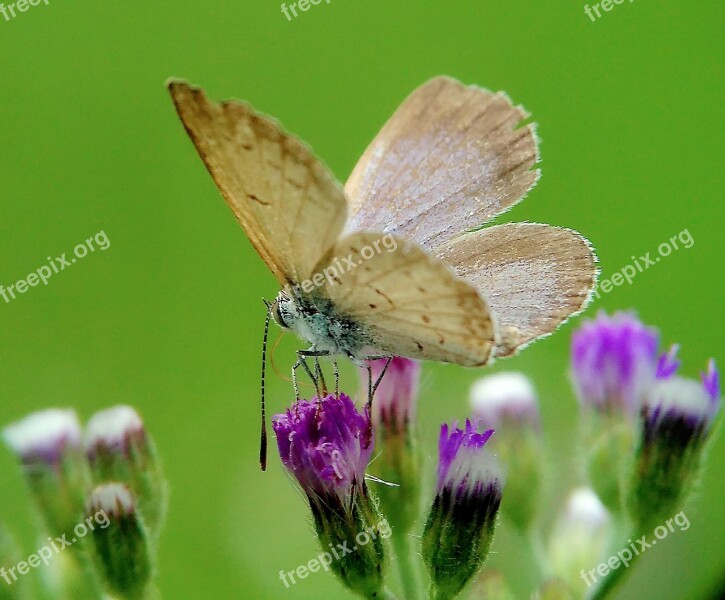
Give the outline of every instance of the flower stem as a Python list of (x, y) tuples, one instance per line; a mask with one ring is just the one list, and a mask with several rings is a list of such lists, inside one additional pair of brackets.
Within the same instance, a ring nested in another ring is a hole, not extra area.
[(597, 587), (589, 598), (589, 600), (602, 600), (608, 597), (612, 593), (619, 583), (624, 580), (624, 579), (628, 569), (621, 568), (623, 569), (610, 570), (610, 572), (602, 579)]
[[(598, 585), (587, 599), (589, 600), (602, 600), (610, 596), (617, 586), (622, 583), (631, 569), (632, 565), (640, 554), (636, 554), (629, 560), (629, 564), (625, 567), (620, 566), (620, 568), (610, 570), (606, 576), (600, 580)], [(642, 531), (638, 529), (631, 528), (627, 523), (621, 523), (619, 529), (619, 534), (616, 539), (626, 539), (635, 537), (636, 531)]]
[(413, 549), (411, 543), (411, 536), (407, 534), (393, 536), (392, 541), (396, 556), (399, 575), (401, 580), (403, 590), (403, 594), (406, 600), (418, 600), (420, 597), (417, 574), (412, 558), (413, 554)]

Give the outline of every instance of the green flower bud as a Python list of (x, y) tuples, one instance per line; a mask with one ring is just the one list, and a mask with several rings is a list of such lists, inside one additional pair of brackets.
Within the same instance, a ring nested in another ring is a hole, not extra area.
[(144, 598), (149, 588), (153, 571), (149, 538), (136, 506), (135, 500), (130, 490), (125, 485), (114, 483), (97, 487), (90, 495), (86, 508), (86, 517), (98, 520), (97, 515), (107, 515), (106, 525), (93, 528), (91, 533), (94, 563), (98, 574), (109, 594), (127, 600), (140, 600)]
[(85, 440), (86, 454), (90, 465), (93, 481), (97, 486), (110, 481), (126, 484), (134, 493), (145, 524), (154, 539), (158, 538), (164, 520), (168, 502), (168, 489), (153, 442), (147, 433), (141, 419), (135, 410), (128, 406), (120, 405), (97, 413), (90, 419), (86, 429)]
[(439, 459), (437, 493), (425, 525), (422, 542), (422, 554), (431, 578), (431, 589), (430, 596), (432, 600), (447, 600), (458, 595), (480, 569), (488, 554), (493, 537), (502, 494), (503, 479), (500, 467), (494, 457), (483, 449), (494, 430), (478, 433), (476, 425), (467, 420), (465, 430), (456, 428), (449, 436), (448, 424), (442, 425), (439, 446)]
[(640, 531), (646, 531), (663, 519), (675, 513), (685, 499), (699, 473), (704, 448), (712, 430), (712, 425), (720, 405), (718, 373), (711, 360), (708, 373), (702, 376), (702, 384), (695, 381), (674, 376), (658, 381), (648, 395), (643, 412), (643, 423), (642, 436), (636, 458), (636, 465), (629, 500), (630, 511)]
[(80, 426), (75, 412), (71, 410), (50, 409), (31, 414), (22, 420), (8, 426), (4, 431), (4, 438), (7, 445), (20, 458), (28, 487), (37, 505), (49, 533), (60, 534), (72, 531), (82, 516), (85, 492), (89, 487), (89, 475), (82, 451)]
[(540, 420), (535, 390), (529, 379), (520, 372), (502, 372), (478, 379), (471, 391), (471, 405), (474, 415), (480, 419), (483, 425), (495, 429), (497, 433), (488, 444), (491, 451), (495, 452), (507, 470), (506, 489), (507, 502), (502, 506), (502, 511), (520, 531), (527, 531), (536, 515), (536, 511), (540, 504), (540, 495), (543, 446), (540, 431)]
[(559, 516), (551, 533), (548, 544), (548, 556), (553, 574), (568, 584), (581, 598), (592, 583), (586, 578), (586, 570), (590, 569), (601, 561), (607, 550), (612, 532), (611, 520), (608, 512), (596, 494), (590, 488), (579, 488), (571, 494), (563, 511)]

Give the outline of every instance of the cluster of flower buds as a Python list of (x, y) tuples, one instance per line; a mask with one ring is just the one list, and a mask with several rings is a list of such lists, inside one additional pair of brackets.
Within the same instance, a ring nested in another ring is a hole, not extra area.
[[(439, 600), (455, 597), (480, 569), (492, 541), (502, 493), (503, 475), (495, 457), (483, 447), (494, 431), (479, 431), (475, 422), (467, 421), (463, 429), (443, 425), (440, 434), (438, 484), (426, 521), (421, 550), (410, 547), (411, 529), (419, 516), (420, 492), (420, 465), (414, 420), (420, 365), (408, 359), (394, 358), (377, 391), (373, 405), (358, 409), (346, 394), (298, 401), (284, 413), (272, 418), (282, 463), (298, 482), (309, 501), (322, 549), (343, 547), (355, 549), (331, 563), (331, 568), (347, 587), (367, 598), (393, 598), (386, 585), (385, 548), (381, 536), (367, 544), (355, 543), (361, 532), (372, 531), (383, 519), (391, 529), (392, 541), (406, 598), (418, 598), (421, 577), (412, 562), (421, 553), (431, 578), (431, 594)], [(382, 452), (373, 476), (366, 474), (373, 451), (374, 432)], [(373, 361), (370, 365), (374, 378), (379, 376), (388, 361)], [(380, 494), (374, 494), (366, 483), (366, 476), (374, 480)], [(368, 372), (365, 368), (364, 381), (366, 387)]]
[(588, 456), (587, 471), (594, 489), (614, 514), (628, 509), (629, 515), (642, 531), (663, 517), (670, 516), (684, 500), (697, 474), (704, 448), (720, 405), (719, 374), (712, 359), (700, 382), (678, 376), (677, 344), (659, 355), (659, 334), (654, 328), (646, 327), (631, 313), (616, 313), (611, 316), (602, 312), (594, 320), (586, 322), (574, 335), (572, 342), (572, 371), (584, 418), (584, 439)]
[[(34, 413), (4, 429), (5, 443), (19, 459), (29, 491), (39, 514), (44, 536), (48, 536), (49, 544), (39, 554), (38, 560), (54, 571), (54, 577), (43, 577), (48, 595), (55, 598), (74, 597), (101, 597), (105, 594), (115, 598), (133, 600), (146, 598), (152, 588), (155, 545), (162, 524), (167, 502), (166, 487), (154, 446), (135, 410), (127, 406), (119, 406), (94, 414), (84, 432), (73, 410), (52, 409)], [(20, 589), (21, 583), (17, 579), (10, 581), (9, 590)]]
[[(511, 590), (521, 583), (508, 574), (484, 568), (499, 520), (522, 535), (540, 568), (535, 598), (559, 600), (582, 597), (603, 598), (617, 581), (610, 577), (591, 587), (612, 562), (600, 563), (611, 551), (615, 533), (629, 532), (632, 536), (679, 509), (694, 481), (720, 402), (719, 375), (712, 360), (699, 382), (678, 377), (677, 347), (661, 355), (658, 332), (625, 312), (585, 322), (573, 335), (571, 360), (574, 387), (580, 401), (585, 483), (561, 500), (562, 508), (549, 531), (541, 527), (540, 510), (546, 506), (541, 482), (554, 479), (553, 492), (570, 485), (568, 468), (543, 474), (545, 447), (537, 396), (529, 379), (521, 373), (501, 372), (476, 380), (470, 392), (471, 417), (462, 426), (445, 424), (440, 427), (437, 482), (418, 537), (423, 478), (415, 417), (421, 365), (405, 358), (373, 361), (362, 372), (366, 400), (370, 371), (375, 381), (386, 368), (373, 402), (358, 409), (346, 394), (297, 401), (287, 412), (272, 419), (282, 463), (299, 484), (309, 501), (321, 546), (353, 548), (330, 566), (346, 586), (366, 598), (393, 598), (384, 559), (394, 555), (404, 599), (424, 598), (422, 582), (427, 573), (429, 599), (446, 600), (461, 597), (471, 583), (473, 597), (510, 600)], [(381, 537), (369, 544), (355, 543), (361, 532), (371, 531), (382, 519), (391, 526), (391, 549)], [(629, 549), (616, 559), (630, 564)], [(371, 464), (374, 438), (377, 443), (376, 460)], [(506, 500), (501, 504), (506, 479)]]

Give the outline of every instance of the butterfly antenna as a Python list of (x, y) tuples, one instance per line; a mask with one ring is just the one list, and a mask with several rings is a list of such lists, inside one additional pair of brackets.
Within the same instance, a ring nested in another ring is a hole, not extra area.
[(266, 376), (266, 353), (269, 328), (272, 312), (272, 304), (265, 299), (262, 299), (267, 308), (265, 323), (262, 349), (261, 382), (261, 423), (260, 446), (260, 453), (259, 457), (261, 470), (265, 472), (267, 463), (267, 450), (268, 446), (266, 420), (265, 386)]

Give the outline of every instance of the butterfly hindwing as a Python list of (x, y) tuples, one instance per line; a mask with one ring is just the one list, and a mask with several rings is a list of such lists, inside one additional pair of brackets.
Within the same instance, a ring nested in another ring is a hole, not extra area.
[(493, 353), (497, 356), (509, 356), (526, 344), (553, 331), (568, 318), (586, 307), (596, 279), (596, 258), (588, 241), (575, 231), (543, 224), (525, 223), (512, 223), (486, 228), (457, 237), (436, 249), (435, 254), (451, 266), (455, 273), (481, 292), (485, 297), (496, 322), (499, 339)]
[(282, 284), (299, 281), (309, 277), (323, 254), (333, 246), (339, 238), (347, 216), (347, 205), (342, 188), (329, 171), (301, 141), (285, 133), (276, 121), (257, 113), (246, 103), (235, 101), (217, 103), (207, 99), (203, 91), (180, 81), (171, 81), (168, 86), (182, 122), (219, 189), (260, 256)]

